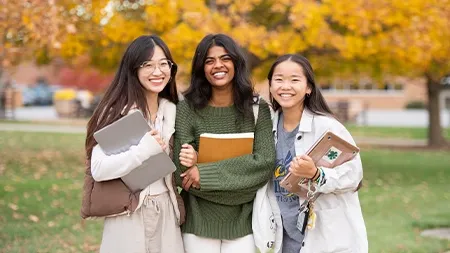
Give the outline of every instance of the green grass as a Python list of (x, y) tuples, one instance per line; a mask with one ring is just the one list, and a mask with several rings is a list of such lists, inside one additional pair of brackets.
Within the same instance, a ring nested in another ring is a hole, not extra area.
[(450, 176), (450, 157), (448, 152), (377, 150), (367, 150), (362, 152), (364, 171), (364, 187), (360, 191), (360, 198), (369, 237), (370, 252), (442, 252), (446, 249), (450, 249), (450, 241), (436, 240), (419, 236), (421, 229), (440, 227), (450, 227), (450, 193), (448, 183)]
[[(410, 127), (377, 127), (346, 125), (347, 128), (353, 136), (366, 137), (392, 138), (403, 139), (427, 139), (428, 132), (428, 128), (424, 128), (416, 127), (418, 128)], [(450, 128), (445, 128), (447, 129), (443, 129), (443, 134), (446, 139), (450, 141)]]
[(79, 215), (83, 173), (83, 135), (45, 134), (4, 132), (0, 132), (0, 228), (0, 252), (96, 252), (101, 238), (101, 221), (88, 221), (83, 224)]
[[(84, 169), (83, 162), (83, 148), (84, 136), (80, 134), (59, 134), (0, 132), (0, 228), (0, 252), (97, 252), (101, 238), (102, 220), (82, 222), (79, 213)], [(420, 253), (443, 252), (450, 247), (449, 241), (420, 237), (420, 230), (433, 227), (450, 227), (450, 214), (449, 210), (450, 194), (448, 183), (450, 176), (450, 155), (444, 152), (427, 151), (363, 150), (362, 155), (365, 175), (364, 186), (359, 192), (369, 237), (370, 252), (416, 252)]]

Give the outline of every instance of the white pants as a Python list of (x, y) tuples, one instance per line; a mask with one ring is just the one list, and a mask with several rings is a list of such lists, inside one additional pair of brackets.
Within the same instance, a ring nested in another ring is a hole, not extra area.
[(183, 239), (184, 243), (185, 253), (255, 253), (256, 251), (253, 235), (249, 235), (239, 238), (232, 240), (224, 240), (208, 238), (200, 237), (193, 234), (183, 233)]
[(107, 218), (105, 219), (103, 235), (100, 251), (100, 253), (184, 253), (181, 233), (169, 194), (167, 192), (156, 196), (146, 196), (143, 205), (130, 216), (124, 215)]

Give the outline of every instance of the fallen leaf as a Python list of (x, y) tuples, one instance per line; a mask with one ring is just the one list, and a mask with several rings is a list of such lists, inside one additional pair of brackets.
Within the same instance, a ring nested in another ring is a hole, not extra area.
[(3, 175), (4, 172), (6, 168), (5, 168), (4, 164), (0, 164), (0, 175)]
[(60, 189), (59, 188), (58, 185), (54, 184), (52, 186), (52, 190), (56, 192)]
[(53, 200), (51, 204), (52, 207), (55, 208), (60, 206), (61, 205), (59, 200)]
[(81, 231), (82, 229), (81, 230), (81, 225), (82, 224), (78, 223), (72, 226), (73, 231), (74, 230), (77, 231)]
[(14, 192), (15, 190), (16, 189), (12, 186), (8, 185), (7, 184), (4, 188), (5, 191), (8, 192)]
[(13, 214), (13, 218), (16, 219), (22, 219), (23, 217), (23, 215), (15, 212)]
[(18, 206), (16, 204), (10, 203), (8, 205), (12, 210), (17, 211), (18, 210)]
[(61, 179), (63, 177), (63, 173), (59, 171), (56, 173), (56, 175), (57, 179)]
[(37, 216), (33, 215), (29, 215), (28, 217), (31, 221), (35, 222), (39, 222), (39, 218)]

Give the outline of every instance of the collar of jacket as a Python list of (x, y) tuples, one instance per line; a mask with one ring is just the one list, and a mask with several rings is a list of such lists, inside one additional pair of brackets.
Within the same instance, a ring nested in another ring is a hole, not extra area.
[[(304, 108), (300, 122), (298, 130), (298, 133), (306, 132), (310, 132), (312, 131), (312, 127), (314, 116), (314, 115), (311, 111), (306, 108)], [(273, 118), (272, 123), (273, 121), (273, 126), (272, 131), (275, 136), (277, 135), (277, 130), (278, 122), (281, 111), (281, 109), (279, 109), (273, 114)]]

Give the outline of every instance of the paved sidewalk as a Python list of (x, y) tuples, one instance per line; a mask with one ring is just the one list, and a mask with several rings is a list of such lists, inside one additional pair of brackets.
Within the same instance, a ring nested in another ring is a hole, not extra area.
[(434, 237), (439, 239), (443, 239), (450, 240), (450, 228), (437, 228), (439, 229), (434, 229), (424, 230), (421, 234), (421, 236), (430, 237)]
[(43, 132), (66, 133), (84, 133), (86, 132), (86, 128), (87, 127), (83, 126), (57, 125), (33, 124), (29, 124), (25, 123), (26, 124), (14, 123), (0, 123), (0, 131), (9, 131), (32, 132)]
[(382, 138), (370, 137), (361, 137), (355, 136), (354, 138), (357, 145), (372, 146), (398, 147), (407, 148), (423, 148), (427, 147), (428, 143), (427, 140), (407, 139)]
[[(0, 131), (11, 131), (34, 132), (45, 132), (68, 133), (86, 133), (86, 127), (81, 124), (64, 125), (48, 124), (41, 123), (37, 124), (29, 123), (0, 123)], [(424, 148), (428, 145), (426, 140), (401, 139), (383, 138), (361, 137), (356, 136), (354, 138), (358, 146), (388, 147), (397, 148)]]

